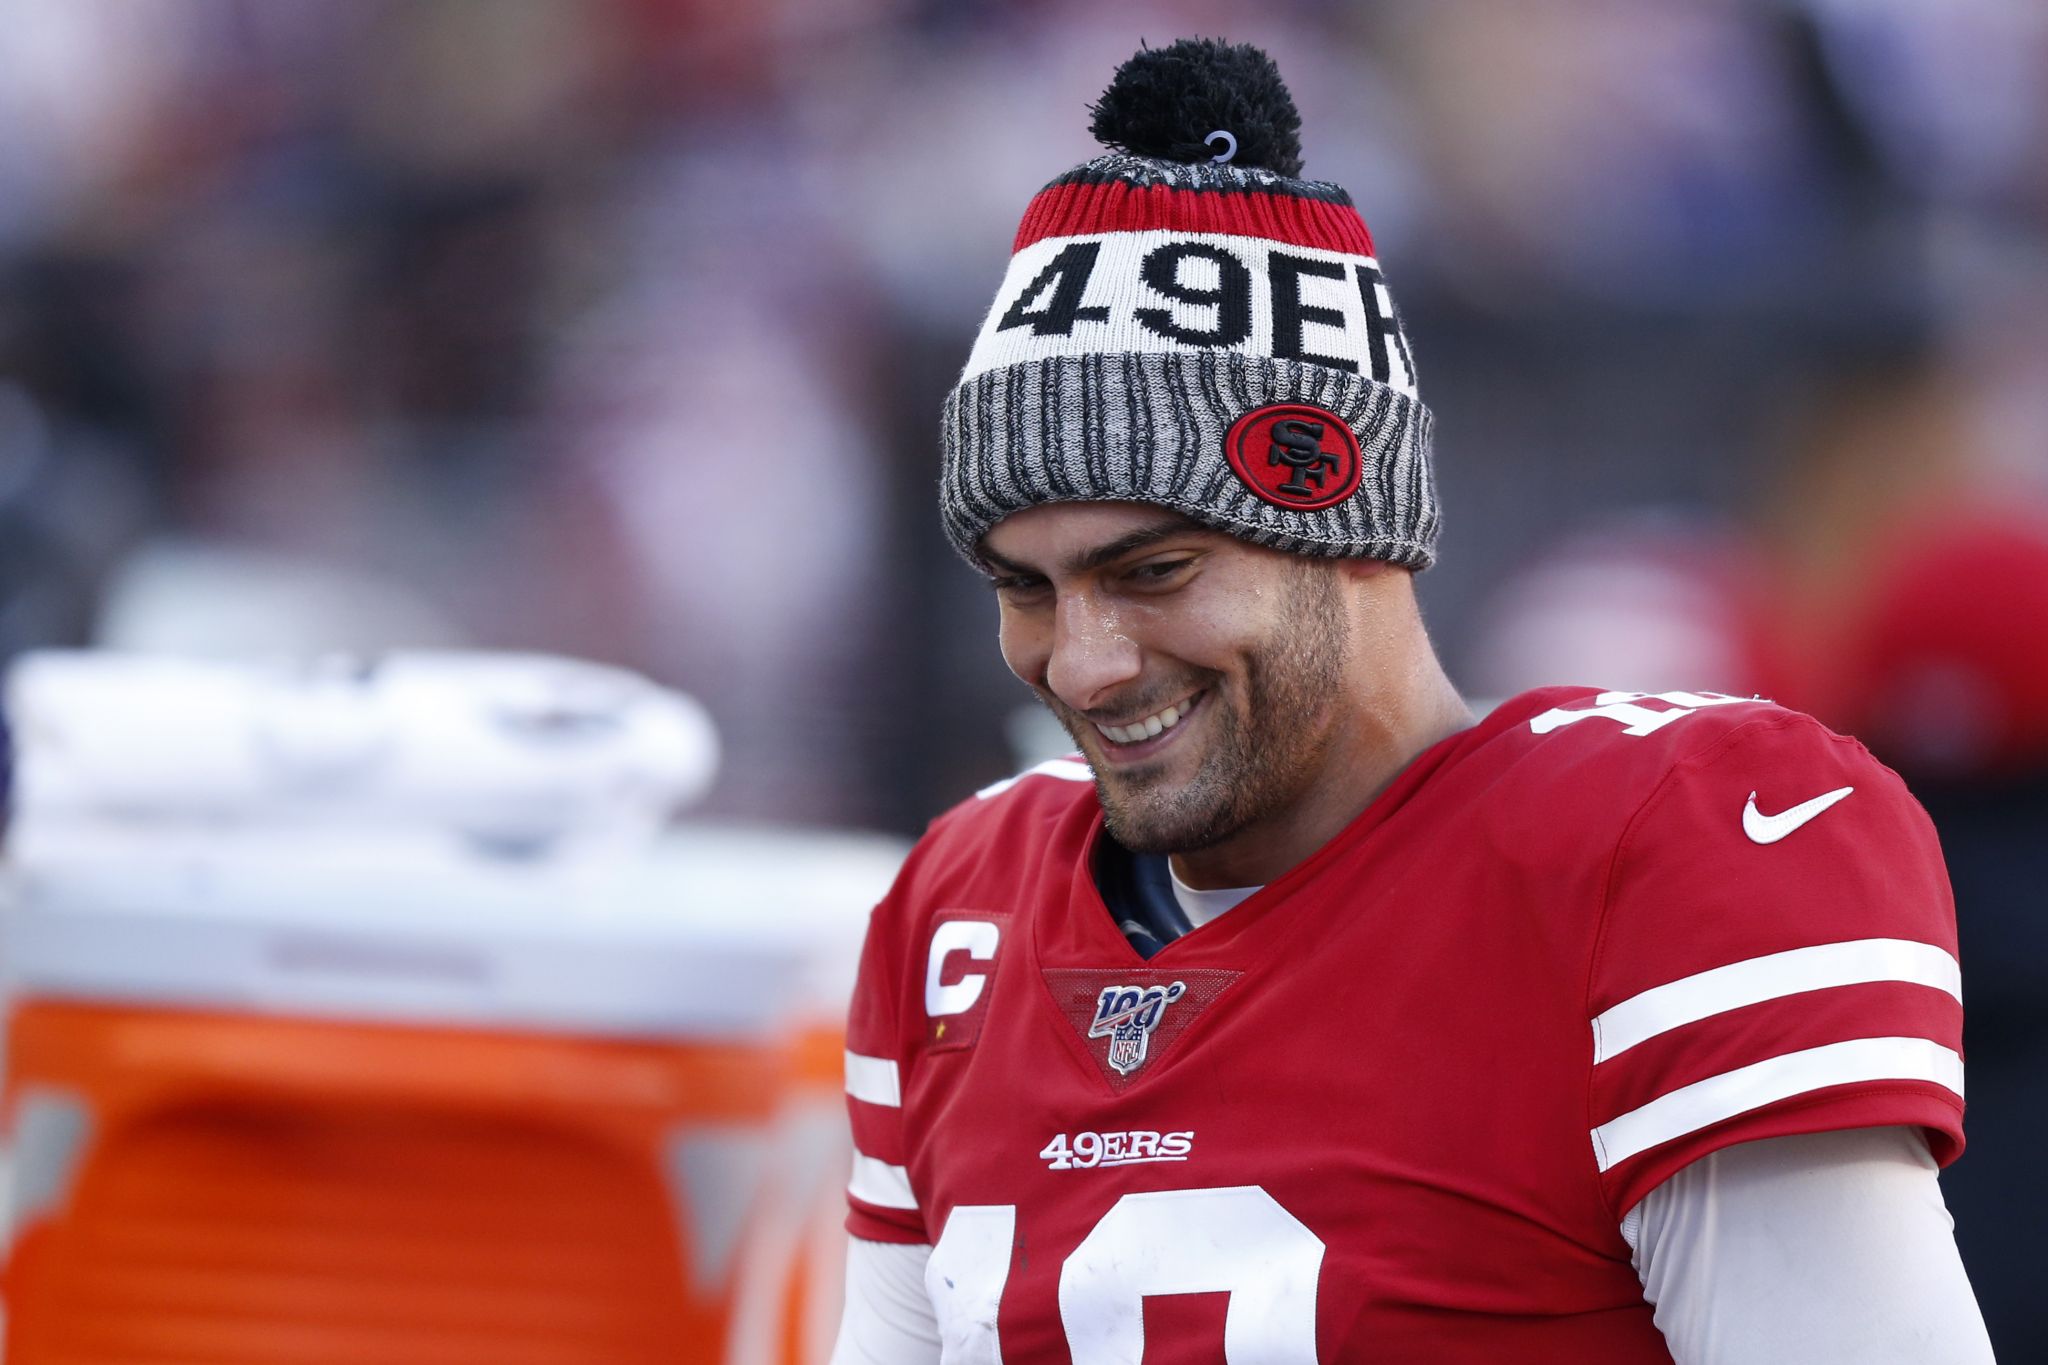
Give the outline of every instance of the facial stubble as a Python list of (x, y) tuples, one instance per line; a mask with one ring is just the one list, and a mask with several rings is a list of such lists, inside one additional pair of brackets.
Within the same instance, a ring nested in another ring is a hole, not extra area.
[[(1161, 768), (1095, 776), (1109, 834), (1134, 853), (1183, 853), (1213, 847), (1293, 804), (1314, 780), (1342, 682), (1349, 627), (1338, 586), (1327, 565), (1309, 561), (1290, 567), (1274, 628), (1266, 640), (1244, 652), (1243, 699), (1228, 696), (1223, 674), (1192, 680), (1209, 691), (1202, 709), (1209, 712), (1207, 748), (1194, 775), (1183, 784), (1169, 784)], [(1093, 728), (1085, 719), (1055, 708), (1059, 718), (1085, 749)]]

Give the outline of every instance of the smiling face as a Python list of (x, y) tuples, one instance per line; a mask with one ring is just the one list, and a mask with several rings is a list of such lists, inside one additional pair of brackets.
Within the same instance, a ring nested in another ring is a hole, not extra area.
[(1332, 563), (1264, 549), (1197, 525), (1170, 511), (1134, 503), (1082, 502), (1041, 505), (1009, 516), (990, 531), (980, 546), (1000, 601), (1002, 651), (1008, 665), (1053, 711), (1091, 762), (1110, 833), (1123, 845), (1139, 852), (1182, 853), (1217, 847), (1291, 818), (1345, 747), (1331, 741), (1343, 712), (1352, 629), (1339, 573)]

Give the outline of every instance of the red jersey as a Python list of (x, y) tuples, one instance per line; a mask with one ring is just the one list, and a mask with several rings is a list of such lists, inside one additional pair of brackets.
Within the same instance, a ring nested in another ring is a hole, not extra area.
[(1234, 909), (1142, 959), (1105, 908), (1091, 869), (1104, 822), (1085, 766), (1067, 760), (991, 789), (936, 821), (871, 921), (849, 1028), (848, 1087), (857, 1157), (849, 1230), (867, 1240), (936, 1243), (927, 1277), (950, 1365), (972, 1362), (1519, 1362), (1669, 1362), (1618, 1226), (1631, 1205), (1682, 1166), (1727, 1144), (1825, 1129), (1918, 1124), (1944, 1164), (1961, 1150), (1961, 1024), (1952, 902), (1932, 826), (1897, 777), (1854, 742), (1771, 703), (1683, 692), (1651, 696), (1557, 687), (1523, 695), (1427, 751), (1330, 844)]

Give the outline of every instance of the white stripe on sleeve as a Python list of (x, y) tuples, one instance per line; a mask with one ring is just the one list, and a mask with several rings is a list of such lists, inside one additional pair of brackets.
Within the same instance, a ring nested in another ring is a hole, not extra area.
[(998, 795), (1030, 776), (1046, 776), (1068, 781), (1082, 782), (1091, 781), (1093, 777), (1092, 771), (1086, 763), (1078, 759), (1058, 758), (1044, 761), (1018, 774), (998, 781), (977, 791), (976, 798), (987, 799)]
[(1916, 1080), (1936, 1083), (1962, 1096), (1964, 1063), (1955, 1051), (1925, 1038), (1882, 1037), (1850, 1040), (1789, 1053), (1685, 1085), (1590, 1131), (1601, 1172), (1639, 1153), (1731, 1117), (1792, 1096), (1835, 1085), (1884, 1080)]
[(852, 1175), (848, 1188), (852, 1196), (876, 1207), (914, 1211), (918, 1206), (905, 1167), (888, 1164), (855, 1151)]
[(845, 1090), (850, 1097), (870, 1103), (893, 1108), (901, 1105), (898, 1063), (892, 1059), (866, 1056), (847, 1050), (845, 1054)]
[(1800, 948), (1762, 956), (1705, 971), (1641, 993), (1610, 1008), (1592, 1021), (1595, 1040), (1595, 1063), (1604, 1062), (1657, 1035), (1704, 1018), (1752, 1004), (1827, 988), (1877, 982), (1904, 982), (1940, 989), (1960, 1001), (1960, 971), (1956, 958), (1938, 946), (1903, 939), (1873, 938)]

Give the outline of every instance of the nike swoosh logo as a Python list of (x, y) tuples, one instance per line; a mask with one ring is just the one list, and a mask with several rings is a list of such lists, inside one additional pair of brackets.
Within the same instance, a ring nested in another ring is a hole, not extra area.
[(1766, 845), (1780, 841), (1852, 793), (1854, 786), (1846, 786), (1813, 798), (1773, 815), (1765, 815), (1756, 807), (1756, 792), (1750, 793), (1742, 818), (1744, 832), (1755, 844)]

